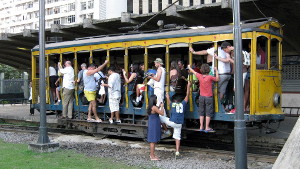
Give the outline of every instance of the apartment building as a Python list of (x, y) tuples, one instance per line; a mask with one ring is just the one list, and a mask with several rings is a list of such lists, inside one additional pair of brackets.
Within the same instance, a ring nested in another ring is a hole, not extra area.
[[(155, 12), (158, 12), (162, 10), (168, 6), (168, 5), (173, 3), (177, 0), (128, 0), (127, 3), (127, 11), (130, 13), (139, 14), (143, 14)], [(179, 0), (176, 4), (176, 5), (180, 5), (184, 7), (187, 7), (200, 5), (217, 3), (221, 3), (222, 0)]]
[[(45, 23), (46, 29), (51, 27), (51, 24), (71, 25), (74, 24), (82, 24), (84, 19), (87, 18), (101, 20), (120, 17), (122, 12), (127, 12), (127, 0), (45, 0)], [(26, 29), (38, 29), (39, 13), (39, 4), (38, 0), (0, 0), (0, 33), (19, 33)]]

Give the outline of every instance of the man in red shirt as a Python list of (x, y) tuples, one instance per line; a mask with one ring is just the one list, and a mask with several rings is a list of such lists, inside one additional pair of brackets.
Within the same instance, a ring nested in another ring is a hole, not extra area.
[[(208, 133), (209, 132), (216, 132), (211, 128), (209, 127), (210, 121), (212, 116), (213, 117), (214, 116), (213, 99), (213, 95), (212, 88), (213, 82), (219, 81), (219, 76), (218, 71), (216, 67), (214, 68), (216, 76), (216, 77), (209, 75), (208, 75), (210, 71), (210, 68), (208, 64), (202, 64), (201, 68), (201, 72), (202, 74), (196, 72), (188, 65), (189, 70), (194, 74), (195, 74), (199, 81), (200, 85), (200, 89), (199, 106), (200, 126), (200, 131)], [(204, 117), (206, 114), (206, 125), (204, 130), (204, 128), (203, 123), (204, 125)]]

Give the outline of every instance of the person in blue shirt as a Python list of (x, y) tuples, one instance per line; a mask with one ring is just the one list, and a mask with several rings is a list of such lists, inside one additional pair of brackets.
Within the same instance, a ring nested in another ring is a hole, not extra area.
[(168, 93), (166, 93), (166, 97), (167, 105), (168, 103), (171, 107), (171, 117), (169, 118), (165, 116), (160, 116), (160, 119), (161, 123), (165, 123), (167, 125), (171, 127), (173, 127), (174, 131), (173, 133), (173, 137), (175, 140), (176, 147), (175, 158), (178, 158), (180, 155), (179, 150), (180, 146), (181, 134), (182, 125), (184, 122), (184, 114), (186, 110), (187, 104), (189, 97), (191, 83), (188, 80), (187, 90), (185, 98), (182, 101), (182, 97), (178, 96), (173, 97), (172, 101), (171, 103), (170, 97)]

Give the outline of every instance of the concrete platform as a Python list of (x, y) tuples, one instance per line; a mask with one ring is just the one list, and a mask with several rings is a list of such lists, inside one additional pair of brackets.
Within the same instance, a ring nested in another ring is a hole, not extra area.
[[(11, 119), (28, 121), (33, 122), (40, 122), (40, 115), (39, 111), (35, 110), (34, 116), (31, 116), (30, 113), (30, 106), (28, 103), (27, 105), (23, 104), (17, 104), (13, 105), (7, 104), (8, 105), (0, 106), (0, 118), (7, 119)], [(47, 123), (57, 123), (58, 119), (57, 121), (56, 115), (51, 114), (47, 114)]]

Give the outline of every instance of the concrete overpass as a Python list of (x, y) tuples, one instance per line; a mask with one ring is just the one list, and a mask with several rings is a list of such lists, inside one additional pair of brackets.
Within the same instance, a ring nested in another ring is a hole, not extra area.
[[(300, 41), (300, 14), (298, 10), (300, 7), (300, 1), (288, 0), (283, 1), (281, 0), (241, 0), (241, 20), (246, 20), (267, 17), (273, 17), (279, 20), (280, 23), (284, 25), (284, 39), (283, 46), (284, 54), (293, 54), (300, 55), (300, 51), (299, 47)], [(142, 31), (158, 29), (156, 24), (158, 20), (163, 20), (165, 24), (173, 24), (191, 26), (203, 26), (207, 27), (212, 26), (225, 25), (233, 22), (232, 19), (231, 0), (225, 0), (220, 3), (216, 3), (208, 5), (194, 6), (190, 7), (174, 6), (159, 15), (138, 30)], [(123, 12), (122, 17), (108, 20), (92, 20), (86, 19), (83, 24), (73, 25), (69, 26), (63, 25), (52, 25), (51, 29), (46, 29), (46, 37), (48, 42), (73, 40), (80, 37), (95, 36), (111, 34), (125, 33), (131, 29), (124, 30), (119, 28), (134, 27), (141, 24), (157, 13), (138, 15)], [(38, 30), (25, 30), (21, 33), (15, 34), (0, 34), (0, 63), (6, 64), (25, 71), (30, 71), (31, 67), (31, 55), (30, 49), (38, 44)]]

